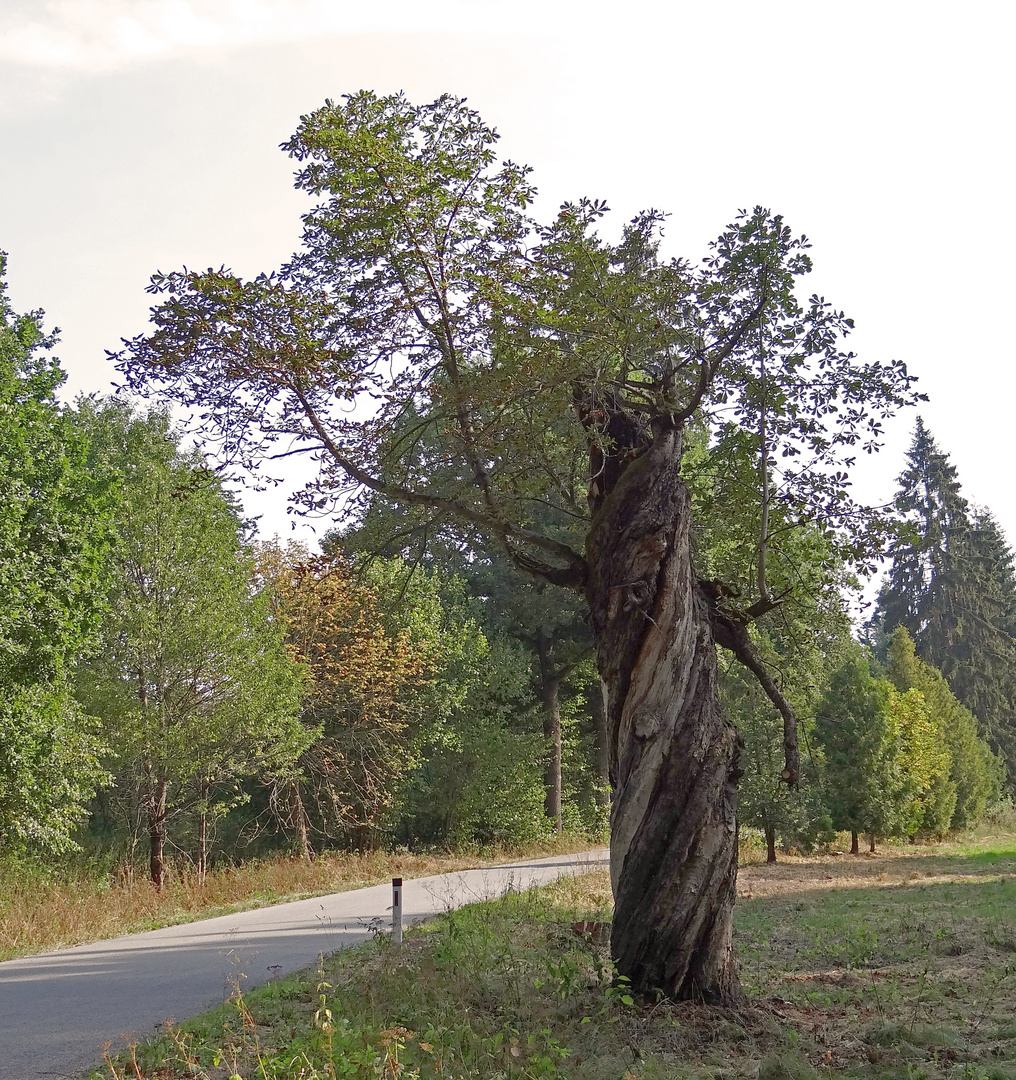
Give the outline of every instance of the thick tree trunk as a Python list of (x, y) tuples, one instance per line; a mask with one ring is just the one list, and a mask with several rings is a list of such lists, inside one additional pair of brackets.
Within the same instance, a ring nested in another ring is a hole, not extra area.
[(850, 853), (854, 855), (859, 854), (859, 840), (857, 831), (851, 831), (851, 846)]
[(625, 469), (594, 516), (587, 549), (590, 572), (588, 595), (601, 675), (607, 687), (607, 716), (614, 797), (611, 815), (611, 871), (615, 902), (611, 944), (618, 968), (639, 992), (660, 989), (669, 996), (731, 1005), (742, 999), (731, 943), (737, 867), (737, 795), (739, 736), (718, 708), (712, 599), (695, 578), (691, 564), (689, 495), (680, 478), (681, 430), (658, 431), (651, 446)]
[(150, 872), (151, 880), (156, 889), (161, 890), (165, 882), (165, 864), (164, 859), (166, 804), (168, 788), (167, 781), (156, 782), (149, 794), (146, 811), (150, 845)]
[(553, 822), (555, 831), (560, 832), (563, 828), (562, 799), (562, 729), (560, 703), (560, 675), (554, 672), (552, 661), (552, 641), (541, 633), (537, 640), (538, 655), (541, 673), (541, 694), (544, 718), (544, 733), (548, 754), (545, 776), (545, 811), (548, 818)]
[(774, 864), (777, 862), (775, 842), (776, 835), (775, 828), (771, 825), (767, 825), (765, 829), (765, 834), (767, 846), (767, 864)]

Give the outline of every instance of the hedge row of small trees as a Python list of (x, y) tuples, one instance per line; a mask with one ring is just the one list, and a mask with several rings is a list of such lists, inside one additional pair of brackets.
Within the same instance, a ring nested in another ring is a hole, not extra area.
[(857, 854), (859, 835), (866, 834), (872, 851), (877, 837), (942, 837), (949, 831), (973, 826), (1000, 792), (1005, 774), (1003, 762), (979, 734), (976, 718), (958, 701), (940, 672), (916, 657), (913, 642), (903, 627), (893, 633), (884, 664), (850, 639), (843, 642), (823, 690), (816, 687), (802, 722), (807, 750), (803, 781), (798, 791), (788, 791), (772, 768), (780, 758), (774, 717), (743, 691), (740, 681), (727, 689), (728, 704), (745, 733), (747, 770), (741, 786), (742, 823), (760, 828), (766, 836), (769, 861), (775, 861), (777, 841), (806, 850), (842, 830), (851, 833), (851, 851)]

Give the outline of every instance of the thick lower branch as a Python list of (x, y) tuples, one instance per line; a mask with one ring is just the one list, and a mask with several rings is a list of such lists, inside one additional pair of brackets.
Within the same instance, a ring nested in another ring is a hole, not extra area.
[[(474, 526), (484, 533), (502, 540), (508, 555), (518, 566), (557, 585), (578, 589), (584, 589), (588, 576), (588, 567), (584, 558), (567, 545), (529, 529), (493, 518), (455, 500), (405, 488), (381, 481), (350, 460), (329, 435), (303, 389), (294, 382), (293, 389), (315, 433), (336, 464), (354, 481), (398, 503), (427, 507)], [(525, 558), (509, 542), (529, 545), (562, 560), (565, 566), (550, 566)]]

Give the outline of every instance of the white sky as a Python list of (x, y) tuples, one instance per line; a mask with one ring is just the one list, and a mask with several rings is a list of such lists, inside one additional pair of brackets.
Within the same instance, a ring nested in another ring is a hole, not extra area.
[[(71, 392), (107, 390), (114, 373), (103, 352), (144, 329), (150, 301), (143, 290), (152, 271), (225, 264), (246, 275), (273, 268), (296, 248), (303, 198), (291, 189), (292, 163), (277, 149), (305, 112), (362, 87), (428, 101), (446, 90), (463, 96), (501, 131), (504, 156), (533, 164), (544, 210), (583, 194), (606, 198), (621, 218), (649, 205), (672, 212), (668, 235), (673, 252), (696, 258), (741, 206), (768, 205), (813, 240), (812, 285), (857, 320), (853, 346), (864, 359), (904, 359), (931, 398), (921, 413), (957, 467), (967, 497), (992, 509), (1011, 538), (1016, 540), (1016, 489), (1011, 481), (1013, 343), (1008, 324), (1016, 283), (1012, 213), (1013, 5), (1000, 3), (681, 0), (611, 4), (565, 0), (439, 0), (377, 4), (330, 0), (1, 0), (0, 31), (0, 247), (10, 253), (8, 280), (15, 309), (44, 308), (63, 332), (60, 352)], [(897, 423), (884, 454), (855, 472), (859, 495), (890, 499), (914, 422), (910, 414)], [(287, 529), (283, 495), (253, 501), (266, 533)]]

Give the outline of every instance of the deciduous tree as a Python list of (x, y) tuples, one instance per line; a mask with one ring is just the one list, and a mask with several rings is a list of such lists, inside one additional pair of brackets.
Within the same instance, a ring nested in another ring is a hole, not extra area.
[(433, 677), (435, 658), (427, 643), (415, 640), (408, 627), (394, 634), (387, 632), (373, 591), (353, 580), (348, 567), (340, 556), (314, 556), (298, 544), (286, 549), (263, 547), (259, 563), (272, 582), (276, 615), (294, 652), (307, 667), (310, 677), (302, 701), (302, 718), (314, 737), (300, 759), (300, 773), (290, 774), (284, 787), (284, 817), (297, 836), (302, 854), (310, 854), (311, 810), (317, 834), (365, 848), (374, 846), (373, 838), (391, 808), (393, 798), (416, 760), (417, 740), (411, 728), (420, 720), (415, 704), (422, 686)]
[[(358, 521), (341, 535), (342, 546), (370, 553), (398, 553), (409, 567), (421, 564), (464, 579), (471, 595), (476, 598), (475, 612), (489, 638), (505, 634), (524, 644), (532, 656), (532, 680), (543, 709), (543, 731), (546, 742), (545, 807), (547, 815), (559, 830), (563, 823), (564, 774), (563, 696), (568, 696), (572, 683), (571, 676), (581, 670), (592, 654), (593, 644), (582, 596), (521, 571), (500, 550), (481, 539), (467, 544), (422, 507), (401, 507), (376, 496), (369, 501)], [(589, 786), (598, 790), (607, 786), (605, 743), (598, 720), (602, 709), (598, 675), (592, 672), (585, 690), (593, 708), (589, 709), (595, 755), (602, 767)], [(575, 524), (536, 506), (541, 526), (550, 526), (563, 539)], [(417, 444), (419, 460), (426, 460), (428, 447)]]
[[(853, 445), (877, 446), (881, 417), (911, 398), (910, 381), (901, 365), (861, 365), (839, 346), (850, 320), (818, 296), (800, 303), (793, 286), (810, 267), (806, 247), (778, 217), (758, 208), (724, 231), (701, 267), (659, 258), (661, 214), (641, 213), (612, 244), (596, 232), (607, 207), (590, 199), (564, 205), (554, 222), (540, 227), (526, 215), (534, 192), (525, 167), (496, 161), (493, 130), (451, 96), (424, 107), (364, 92), (305, 116), (287, 148), (300, 164), (296, 185), (322, 201), (305, 217), (304, 247), (279, 275), (243, 281), (227, 271), (157, 275), (151, 288), (162, 295), (151, 334), (132, 343), (119, 360), (131, 388), (191, 405), (231, 460), (254, 464), (276, 455), (308, 453), (321, 463), (320, 477), (303, 492), (304, 506), (323, 512), (353, 486), (401, 505), (418, 506), (471, 538), (482, 536), (528, 573), (583, 594), (606, 692), (612, 783), (613, 952), (635, 988), (726, 1002), (740, 997), (730, 940), (736, 869), (737, 734), (717, 705), (715, 642), (730, 648), (755, 671), (784, 713), (788, 779), (798, 773), (796, 728), (787, 702), (755, 654), (745, 624), (775, 601), (766, 595), (740, 608), (692, 570), (689, 495), (680, 470), (686, 424), (700, 411), (717, 411), (754, 434), (759, 431), (759, 403), (745, 387), (767, 348), (767, 442), (772, 462), (786, 455), (785, 492), (857, 555), (863, 545), (840, 463)], [(546, 508), (581, 525), (578, 542), (543, 522)]]
[[(116, 572), (107, 616), (96, 648), (77, 669), (78, 695), (91, 713), (101, 718), (121, 780), (140, 809), (150, 844), (151, 879), (160, 888), (165, 878), (165, 848), (171, 816), (190, 806), (208, 810), (220, 785), (232, 786), (238, 778), (267, 773), (296, 758), (307, 743), (307, 733), (296, 717), (304, 674), (285, 649), (281, 626), (270, 618), (269, 596), (254, 589), (254, 561), (242, 538), (242, 524), (217, 475), (206, 468), (201, 454), (183, 451), (164, 413), (136, 416), (121, 403), (82, 402), (78, 416), (91, 437), (93, 463), (116, 470), (123, 485), (123, 499), (117, 514)], [(207, 852), (203, 827), (198, 861), (203, 869)]]
[(20, 843), (58, 850), (70, 845), (72, 831), (83, 815), (83, 805), (106, 774), (98, 762), (101, 741), (68, 692), (67, 675), (73, 661), (98, 627), (103, 611), (114, 492), (109, 476), (87, 467), (88, 438), (57, 403), (54, 393), (66, 377), (49, 351), (57, 339), (42, 330), (42, 311), (19, 316), (10, 307), (3, 278), (7, 256), (0, 252), (0, 850)]

